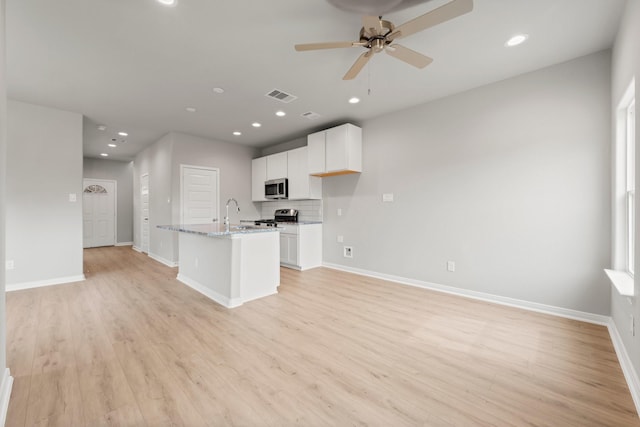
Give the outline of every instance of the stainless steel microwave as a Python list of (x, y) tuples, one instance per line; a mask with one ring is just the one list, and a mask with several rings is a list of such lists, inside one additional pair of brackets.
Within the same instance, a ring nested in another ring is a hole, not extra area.
[(286, 178), (279, 179), (269, 180), (265, 182), (265, 199), (288, 199), (288, 179)]

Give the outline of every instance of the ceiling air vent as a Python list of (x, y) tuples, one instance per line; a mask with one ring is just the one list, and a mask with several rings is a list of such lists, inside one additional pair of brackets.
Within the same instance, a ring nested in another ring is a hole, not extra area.
[(297, 99), (297, 97), (288, 93), (275, 89), (264, 95), (266, 96), (284, 103), (289, 103)]
[(309, 111), (302, 114), (301, 116), (306, 118), (310, 120), (314, 120), (320, 117), (320, 114), (313, 112)]

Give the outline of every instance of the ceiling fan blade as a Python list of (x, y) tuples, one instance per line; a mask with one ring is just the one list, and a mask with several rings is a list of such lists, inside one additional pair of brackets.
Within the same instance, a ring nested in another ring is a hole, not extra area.
[(355, 78), (365, 65), (366, 65), (373, 53), (371, 50), (369, 50), (358, 57), (358, 58), (352, 66), (348, 71), (343, 78), (343, 80), (350, 80)]
[(380, 35), (384, 30), (380, 22), (380, 18), (376, 16), (363, 16), (363, 27), (367, 35), (371, 36)]
[(423, 68), (430, 64), (433, 60), (433, 59), (413, 50), (397, 44), (395, 44), (386, 48), (385, 51), (386, 53), (411, 65), (418, 68)]
[(425, 14), (411, 20), (397, 27), (388, 37), (389, 40), (398, 39), (406, 37), (417, 32), (421, 31), (452, 19), (472, 11), (473, 9), (473, 0), (452, 0), (452, 1)]
[(320, 50), (323, 49), (348, 48), (358, 46), (362, 46), (364, 43), (356, 42), (327, 42), (323, 43), (318, 43), (298, 44), (294, 46), (296, 51)]

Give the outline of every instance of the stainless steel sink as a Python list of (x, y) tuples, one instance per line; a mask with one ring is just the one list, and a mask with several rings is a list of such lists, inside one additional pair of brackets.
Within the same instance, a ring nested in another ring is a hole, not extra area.
[(260, 228), (254, 225), (236, 225), (229, 228), (232, 230), (246, 230)]

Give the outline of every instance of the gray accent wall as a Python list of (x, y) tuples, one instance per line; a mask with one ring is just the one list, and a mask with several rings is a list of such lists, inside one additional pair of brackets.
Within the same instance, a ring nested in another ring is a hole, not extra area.
[[(629, 0), (621, 20), (619, 32), (614, 45), (612, 57), (612, 90), (611, 107), (612, 115), (615, 115), (618, 103), (634, 76), (636, 80), (636, 92), (635, 96), (637, 102), (640, 83), (640, 25), (640, 2)], [(637, 299), (640, 294), (640, 286), (636, 279), (634, 287), (635, 298), (621, 297), (616, 290), (612, 288), (611, 293), (611, 315), (635, 370), (636, 375), (640, 374), (640, 333), (636, 332), (640, 329), (640, 306)], [(636, 236), (635, 240), (636, 254), (635, 260), (636, 274), (640, 265), (640, 230), (638, 224), (640, 217), (636, 214)], [(636, 336), (632, 336), (629, 328), (631, 314), (635, 317)], [(640, 150), (636, 150), (636, 171), (640, 171)], [(636, 189), (640, 188), (640, 173), (636, 172)], [(636, 106), (636, 129), (638, 129), (638, 110)], [(636, 148), (638, 145), (638, 136), (640, 132), (636, 132)], [(636, 212), (640, 207), (636, 196)]]
[(117, 211), (116, 215), (117, 219), (116, 243), (128, 243), (133, 242), (133, 162), (112, 161), (112, 160), (88, 158), (84, 158), (83, 167), (83, 177), (87, 178), (113, 180), (117, 182)]
[(218, 168), (220, 172), (219, 176), (220, 188), (220, 216), (224, 216), (224, 206), (227, 200), (232, 197), (238, 201), (241, 209), (240, 218), (259, 218), (260, 214), (251, 200), (251, 161), (258, 154), (256, 149), (239, 145), (211, 140), (187, 134), (173, 132), (166, 135), (150, 147), (137, 155), (134, 164), (134, 246), (140, 248), (140, 199), (139, 188), (140, 178), (144, 173), (149, 173), (150, 231), (150, 241), (149, 254), (170, 263), (178, 262), (178, 244), (177, 233), (158, 229), (157, 225), (180, 223), (180, 164)]
[[(323, 262), (356, 269), (606, 316), (610, 309), (610, 288), (602, 269), (608, 267), (610, 255), (610, 51), (605, 51), (363, 122), (363, 173), (323, 178), (324, 204)], [(343, 246), (353, 246), (353, 259), (343, 257)], [(393, 192), (395, 202), (383, 203), (381, 195)], [(447, 272), (447, 261), (455, 261), (455, 272)], [(336, 243), (339, 235), (344, 237), (344, 243)]]
[[(14, 261), (15, 269), (6, 272), (7, 286), (45, 282), (66, 281), (83, 278), (82, 227), (82, 115), (74, 113), (17, 101), (9, 99), (8, 103), (7, 142), (6, 233), (6, 258)], [(76, 196), (75, 203), (69, 200), (70, 193)]]

